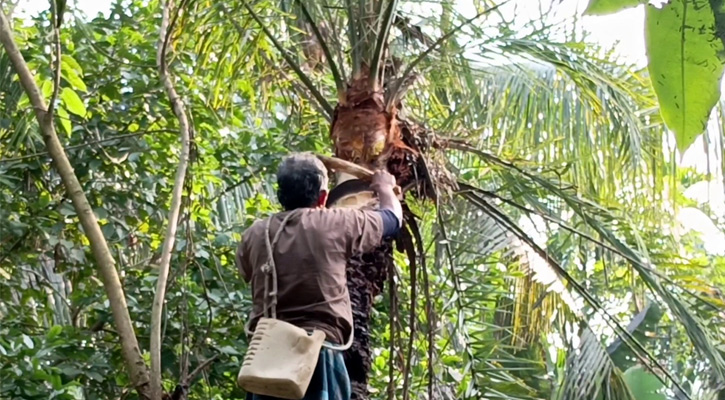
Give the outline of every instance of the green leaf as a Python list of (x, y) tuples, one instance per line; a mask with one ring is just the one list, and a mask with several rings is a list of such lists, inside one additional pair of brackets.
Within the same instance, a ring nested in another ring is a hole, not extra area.
[[(654, 336), (647, 333), (656, 331), (657, 325), (664, 314), (661, 306), (655, 302), (648, 301), (648, 305), (636, 315), (632, 319), (626, 329), (633, 335), (633, 337), (641, 343), (646, 345), (647, 343), (656, 339)], [(635, 353), (626, 345), (624, 338), (618, 337), (606, 348), (615, 366), (623, 371), (637, 363), (637, 358)]]
[(625, 372), (623, 377), (633, 396), (637, 400), (664, 400), (666, 399), (665, 395), (658, 393), (664, 386), (660, 380), (654, 375), (641, 366), (635, 366), (630, 368)]
[(28, 336), (24, 334), (22, 336), (23, 342), (27, 348), (32, 349), (34, 348), (34, 344), (31, 338)]
[(51, 200), (51, 196), (48, 192), (44, 191), (39, 195), (38, 202), (39, 206), (42, 208), (46, 207), (50, 202)]
[(51, 81), (46, 80), (40, 85), (40, 89), (43, 96), (46, 99), (50, 97), (53, 91), (53, 85)]
[(64, 58), (61, 64), (61, 74), (64, 79), (70, 84), (72, 88), (86, 92), (87, 88), (80, 75), (78, 74), (82, 74), (82, 70), (80, 70), (80, 65), (77, 70)]
[(720, 82), (723, 71), (723, 60), (720, 56), (723, 51), (723, 42), (717, 39), (715, 33), (715, 21), (712, 8), (707, 0), (673, 0), (660, 9), (650, 5), (646, 8), (646, 44), (649, 62), (649, 70), (653, 85), (659, 101), (661, 114), (668, 127), (675, 133), (678, 148), (682, 154), (705, 129), (711, 111), (720, 97)]
[(86, 110), (85, 106), (83, 102), (80, 98), (75, 91), (67, 87), (62, 89), (61, 97), (68, 111), (72, 113), (82, 117), (86, 115)]
[(75, 377), (83, 373), (83, 371), (75, 366), (73, 365), (63, 365), (59, 366), (60, 371), (65, 375), (66, 375), (72, 379), (75, 379)]
[(58, 325), (54, 325), (49, 331), (47, 335), (48, 339), (52, 339), (59, 335), (62, 331), (63, 329), (62, 327)]
[(220, 348), (219, 347), (219, 351), (225, 354), (232, 355), (241, 355), (241, 353), (237, 351), (237, 350), (230, 346), (224, 346)]
[(72, 132), (72, 125), (70, 120), (70, 116), (64, 107), (58, 107), (57, 110), (57, 116), (59, 121), (61, 125), (64, 129), (66, 133), (70, 136)]
[(85, 372), (85, 375), (98, 382), (102, 382), (104, 381), (104, 377), (100, 374), (98, 372), (92, 371), (89, 371)]
[(641, 0), (590, 0), (588, 7), (585, 11), (585, 15), (604, 15), (618, 12), (628, 8), (635, 7), (643, 3)]
[[(63, 203), (59, 209), (59, 211), (62, 215), (67, 216), (74, 216), (75, 214), (75, 209), (71, 206), (66, 203)], [(67, 246), (70, 247), (72, 246)]]
[(63, 63), (67, 63), (69, 67), (80, 75), (83, 75), (83, 70), (79, 63), (72, 57), (70, 55), (64, 54), (63, 57), (62, 61)]

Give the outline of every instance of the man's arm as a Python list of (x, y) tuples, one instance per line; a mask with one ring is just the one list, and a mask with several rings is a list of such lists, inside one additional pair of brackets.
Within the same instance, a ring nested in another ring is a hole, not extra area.
[(244, 281), (248, 283), (250, 282), (252, 272), (250, 264), (248, 260), (248, 255), (244, 245), (244, 240), (243, 238), (238, 246), (235, 257), (237, 266), (240, 274)]
[(394, 177), (385, 171), (378, 171), (373, 177), (370, 187), (379, 196), (380, 210), (334, 209), (325, 214), (324, 233), (333, 244), (341, 239), (348, 258), (355, 253), (364, 253), (371, 250), (380, 245), (384, 238), (395, 236), (402, 226), (402, 207), (393, 190), (395, 183)]
[(371, 188), (375, 191), (378, 196), (380, 208), (381, 216), (383, 220), (383, 236), (388, 237), (396, 234), (402, 225), (403, 216), (401, 204), (394, 192), (394, 188), (396, 184), (394, 177), (386, 171), (380, 170), (375, 172), (372, 181)]

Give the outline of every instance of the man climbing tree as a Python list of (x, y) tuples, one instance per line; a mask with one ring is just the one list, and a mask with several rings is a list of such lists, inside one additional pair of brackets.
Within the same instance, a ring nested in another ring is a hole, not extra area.
[[(394, 193), (395, 179), (386, 171), (376, 172), (372, 178), (371, 188), (378, 196), (379, 210), (362, 210), (349, 208), (327, 209), (328, 177), (325, 166), (314, 155), (296, 154), (284, 159), (277, 173), (278, 198), (285, 211), (255, 222), (245, 233), (237, 251), (237, 264), (244, 279), (252, 284), (253, 308), (249, 323), (252, 331), (261, 317), (268, 315), (268, 305), (278, 319), (309, 331), (316, 330), (324, 332), (328, 344), (344, 350), (351, 342), (353, 329), (351, 305), (346, 280), (346, 262), (355, 253), (367, 252), (379, 245), (383, 238), (395, 235), (402, 225), (402, 207)], [(351, 394), (350, 382), (341, 352), (326, 347), (322, 350), (304, 400), (350, 399)], [(268, 302), (264, 266), (269, 263), (274, 266), (277, 282), (276, 301)], [(260, 399), (264, 396), (249, 394), (247, 399)], [(267, 240), (271, 242), (272, 254), (268, 253)]]

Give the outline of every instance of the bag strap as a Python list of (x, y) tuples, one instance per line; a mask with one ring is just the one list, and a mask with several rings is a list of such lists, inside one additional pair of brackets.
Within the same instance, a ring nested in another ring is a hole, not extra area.
[(326, 342), (322, 342), (322, 347), (332, 350), (337, 351), (346, 351), (352, 346), (354, 338), (354, 326), (355, 325), (351, 326), (351, 330), (350, 337), (349, 336), (348, 342), (343, 345), (336, 345)]
[[(277, 295), (278, 291), (276, 269), (276, 265), (274, 259), (274, 249), (285, 226), (292, 216), (296, 214), (298, 210), (294, 210), (285, 216), (273, 238), (270, 240), (270, 229), (272, 217), (267, 218), (265, 229), (265, 243), (268, 254), (268, 260), (260, 269), (265, 275), (264, 305), (263, 314), (265, 318), (277, 319), (276, 315)], [(322, 347), (337, 351), (343, 351), (347, 350), (352, 346), (354, 339), (354, 327), (351, 327), (351, 333), (347, 342), (343, 345), (335, 345), (323, 342)], [(248, 329), (250, 321), (248, 321), (245, 327), (245, 331), (249, 334), (252, 332)]]
[[(291, 217), (296, 213), (297, 209), (287, 214), (282, 221), (272, 241), (270, 241), (270, 228), (272, 217), (267, 218), (265, 229), (265, 240), (268, 256), (268, 261), (260, 269), (265, 275), (264, 307), (263, 312), (266, 318), (270, 317), (269, 309), (271, 308), (271, 318), (276, 320), (277, 291), (278, 293), (276, 267), (273, 251), (285, 226)], [(271, 291), (269, 286), (271, 277)]]

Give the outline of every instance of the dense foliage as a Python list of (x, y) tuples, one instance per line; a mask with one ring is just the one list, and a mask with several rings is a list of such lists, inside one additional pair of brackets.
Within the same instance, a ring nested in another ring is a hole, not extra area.
[[(725, 394), (725, 296), (725, 258), (706, 249), (703, 236), (681, 229), (675, 215), (686, 209), (705, 216), (723, 231), (725, 216), (716, 208), (686, 197), (685, 189), (724, 177), (722, 103), (716, 107), (712, 120), (721, 130), (704, 135), (709, 174), (676, 165), (682, 134), (670, 135), (658, 111), (659, 84), (646, 73), (615, 62), (608, 54), (542, 18), (514, 26), (495, 11), (473, 22), (450, 3), (402, 2), (391, 31), (390, 62), (408, 65), (456, 26), (462, 27), (418, 61), (418, 78), (406, 96), (406, 115), (424, 126), (433, 145), (426, 158), (432, 170), (447, 168), (458, 181), (434, 200), (406, 197), (417, 226), (416, 248), (398, 248), (395, 269), (373, 308), (373, 362), (370, 391), (373, 398), (622, 399), (714, 399)], [(234, 382), (247, 342), (243, 327), (250, 307), (249, 289), (239, 278), (234, 261), (234, 249), (250, 222), (277, 210), (272, 173), (282, 156), (293, 150), (330, 154), (329, 124), (323, 100), (334, 102), (337, 85), (311, 27), (291, 1), (250, 1), (268, 30), (267, 35), (241, 2), (181, 1), (174, 4), (168, 41), (168, 67), (190, 120), (192, 143), (163, 316), (161, 357), (165, 391), (189, 384), (189, 399), (244, 398)], [(6, 52), (0, 55), (0, 399), (137, 399), (125, 368), (107, 297), (77, 214), (48, 155), (33, 110)], [(161, 5), (155, 0), (116, 0), (107, 14), (85, 19), (79, 11), (66, 9), (60, 33), (62, 59), (55, 127), (114, 257), (143, 357), (148, 363), (152, 306), (179, 153), (179, 123), (158, 76), (157, 58)], [(46, 101), (53, 96), (53, 31), (48, 11), (31, 21), (13, 20), (14, 37)], [(343, 1), (310, 4), (310, 11), (339, 65), (351, 54), (342, 34), (349, 24)], [(662, 106), (664, 121), (672, 125), (671, 107)], [(495, 2), (474, 1), (480, 11)]]

